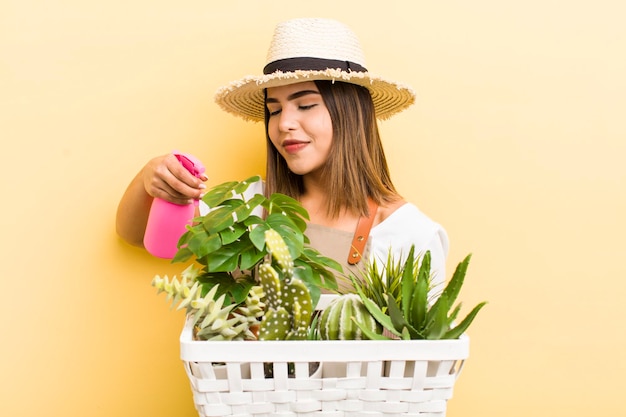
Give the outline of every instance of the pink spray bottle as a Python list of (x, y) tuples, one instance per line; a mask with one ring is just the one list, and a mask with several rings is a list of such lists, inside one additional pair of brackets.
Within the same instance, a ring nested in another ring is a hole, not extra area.
[[(180, 238), (186, 231), (186, 226), (190, 224), (195, 215), (195, 210), (198, 205), (197, 199), (193, 204), (181, 205), (172, 203), (161, 199), (155, 198), (151, 207), (144, 237), (144, 245), (148, 252), (157, 257), (171, 259), (174, 257), (178, 249), (177, 245)], [(191, 155), (174, 152), (175, 156), (188, 171), (197, 177), (204, 173), (205, 169), (201, 162)]]

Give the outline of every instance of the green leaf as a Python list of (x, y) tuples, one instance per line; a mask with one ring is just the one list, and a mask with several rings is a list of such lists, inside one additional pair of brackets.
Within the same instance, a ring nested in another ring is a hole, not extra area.
[(255, 249), (251, 242), (245, 239), (242, 239), (226, 246), (223, 246), (218, 250), (210, 254), (210, 256), (206, 257), (207, 263), (207, 270), (210, 272), (232, 272), (238, 269), (249, 269), (250, 265), (244, 265), (243, 262), (240, 266), (241, 257), (246, 256), (246, 259), (250, 259), (250, 255), (258, 253)]
[(237, 222), (242, 222), (248, 218), (255, 209), (265, 201), (265, 197), (260, 194), (255, 194), (252, 198), (248, 200), (243, 204), (237, 207), (234, 211), (235, 216)]
[(256, 226), (259, 225), (264, 225), (265, 223), (265, 219), (264, 221), (261, 217), (254, 215), (249, 216), (249, 217), (242, 221), (243, 225), (251, 229)]
[(198, 281), (202, 283), (202, 291), (201, 295), (205, 296), (211, 288), (218, 285), (218, 289), (214, 298), (215, 299), (222, 295), (226, 295), (225, 304), (233, 303), (236, 304), (240, 304), (244, 302), (250, 290), (255, 283), (251, 276), (241, 276), (236, 281), (230, 273), (221, 272), (219, 273), (209, 273), (198, 277)]
[(451, 326), (456, 319), (457, 318), (462, 306), (462, 303), (458, 303), (452, 311), (448, 316), (448, 325)]
[(449, 309), (449, 303), (446, 295), (444, 293), (439, 297), (437, 305), (431, 320), (428, 324), (424, 332), (427, 339), (432, 340), (441, 339), (444, 334), (449, 330), (448, 325), (448, 318), (447, 313)]
[(467, 329), (474, 319), (478, 313), (487, 303), (486, 302), (482, 302), (475, 306), (472, 310), (464, 319), (463, 321), (453, 328), (444, 334), (442, 338), (445, 339), (456, 339), (460, 337)]
[(220, 205), (225, 201), (233, 198), (237, 195), (241, 195), (248, 189), (251, 184), (261, 180), (260, 176), (253, 176), (241, 182), (235, 181), (226, 182), (212, 187), (205, 195), (202, 199), (208, 206), (212, 208)]
[(236, 194), (242, 194), (248, 189), (251, 184), (259, 182), (261, 180), (260, 176), (256, 175), (255, 175), (236, 184), (233, 188), (233, 192)]
[(207, 267), (209, 271), (214, 272), (228, 272), (236, 270), (238, 264), (239, 254), (234, 251), (227, 251), (221, 250), (216, 252), (206, 259), (207, 263)]
[(408, 254), (405, 262), (403, 266), (403, 270), (401, 283), (402, 293), (401, 298), (401, 302), (403, 313), (405, 317), (409, 317), (410, 308), (411, 302), (411, 296), (413, 292), (413, 288), (416, 278), (413, 274), (414, 270), (414, 252), (416, 246), (412, 245)]
[(372, 340), (391, 340), (391, 338), (382, 334), (377, 333), (373, 331), (367, 326), (359, 322), (354, 318), (356, 317), (351, 317), (351, 318), (356, 324), (360, 329), (366, 337), (367, 339)]
[(429, 287), (431, 268), (431, 255), (430, 251), (426, 251), (422, 259), (417, 277), (417, 281), (423, 281), (426, 285), (428, 292)]
[(306, 246), (303, 250), (301, 257), (311, 264), (321, 267), (330, 269), (335, 272), (342, 273), (343, 269), (340, 263), (329, 257), (323, 255), (316, 250)]
[(402, 315), (402, 313), (392, 296), (387, 298), (389, 316), (394, 327), (397, 331), (401, 332), (403, 327), (404, 327), (408, 324)]
[(264, 205), (269, 215), (270, 214), (277, 214), (289, 218), (297, 229), (303, 234), (307, 226), (306, 220), (308, 220), (309, 216), (307, 212), (297, 200), (282, 194), (277, 193), (272, 195), (268, 201)]
[(452, 277), (438, 299), (436, 300), (434, 304), (427, 313), (427, 322), (431, 324), (436, 314), (444, 314), (439, 311), (443, 308), (439, 305), (443, 302), (443, 298), (447, 304), (444, 309), (446, 316), (450, 308), (454, 303), (461, 289), (471, 256), (470, 253), (462, 262), (458, 264)]
[(222, 206), (215, 209), (208, 213), (203, 219), (202, 223), (206, 231), (210, 234), (216, 234), (232, 226), (235, 222), (233, 215), (234, 210), (230, 207), (226, 206)]
[(236, 304), (240, 304), (244, 302), (248, 296), (252, 287), (255, 283), (251, 278), (249, 279), (243, 280), (240, 278), (228, 288), (228, 292), (233, 297), (232, 302)]
[(248, 236), (250, 241), (258, 251), (265, 251), (265, 232), (270, 229), (268, 225), (264, 222), (259, 224), (251, 230)]
[(240, 238), (243, 234), (247, 232), (247, 227), (244, 226), (238, 223), (237, 223), (232, 226), (220, 232), (219, 235), (220, 236), (222, 245), (227, 245), (235, 241)]
[(303, 218), (308, 220), (309, 218), (308, 212), (302, 206), (300, 202), (295, 199), (284, 194), (279, 193), (275, 193), (270, 196), (268, 203), (269, 203), (267, 208), (269, 213), (278, 213), (285, 212), (289, 213), (289, 217), (295, 217), (299, 216)]
[(239, 182), (235, 181), (231, 181), (220, 184), (213, 187), (203, 196), (202, 200), (211, 208), (219, 206), (224, 200), (231, 199), (233, 196), (233, 191)]
[(279, 229), (285, 230), (289, 230), (298, 235), (302, 236), (302, 232), (298, 228), (294, 222), (293, 219), (281, 213), (272, 213), (266, 217), (265, 221), (269, 227), (276, 230), (280, 232)]
[(418, 331), (422, 331), (425, 327), (427, 306), (428, 304), (428, 284), (427, 280), (418, 278), (418, 279), (411, 298), (411, 307), (410, 309), (411, 321), (413, 325)]
[(412, 338), (409, 329), (406, 327), (405, 326), (402, 330), (401, 337), (402, 340), (411, 340)]
[(450, 306), (454, 304), (461, 290), (471, 257), (471, 254), (468, 254), (462, 262), (458, 264), (452, 277), (450, 281), (444, 290), (442, 294), (445, 294)]
[(219, 249), (222, 245), (221, 238), (217, 235), (197, 234), (190, 239), (187, 246), (188, 248), (196, 257), (201, 258)]
[(341, 268), (341, 266), (334, 261), (318, 253), (314, 250), (306, 247), (300, 257), (294, 261), (295, 266), (302, 268), (307, 272), (306, 278), (302, 280), (315, 286), (332, 291), (336, 290), (338, 287), (335, 275), (336, 271), (335, 267)]
[(250, 270), (254, 268), (257, 264), (261, 262), (266, 253), (265, 251), (260, 251), (247, 239), (243, 239), (233, 244), (236, 251), (240, 252), (240, 263), (238, 268), (244, 270)]
[(319, 295), (320, 290), (323, 286), (323, 282), (319, 274), (313, 272), (313, 268), (305, 262), (301, 260), (297, 260), (293, 262), (295, 267), (293, 272), (293, 276), (301, 280), (308, 288), (313, 298), (313, 293), (315, 290)]
[(395, 328), (389, 316), (385, 315), (382, 311), (371, 299), (367, 298), (359, 288), (357, 288), (357, 293), (360, 297), (365, 306), (374, 319), (393, 334), (400, 337), (401, 335)]
[(406, 329), (410, 335), (409, 339), (417, 339), (422, 337), (415, 328), (408, 322), (404, 318), (401, 311), (393, 297), (388, 297), (388, 308), (389, 316), (394, 327), (398, 332), (404, 333)]
[(189, 248), (185, 247), (181, 247), (183, 248), (179, 248), (177, 252), (171, 262), (173, 263), (180, 262), (185, 262), (189, 260), (193, 255), (193, 254)]

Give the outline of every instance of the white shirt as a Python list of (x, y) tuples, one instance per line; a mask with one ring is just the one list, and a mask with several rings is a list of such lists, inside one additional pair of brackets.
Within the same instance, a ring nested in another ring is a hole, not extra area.
[(443, 227), (431, 219), (422, 212), (412, 203), (406, 203), (395, 211), (381, 223), (373, 227), (370, 232), (371, 246), (370, 258), (376, 257), (377, 263), (385, 262), (391, 247), (395, 260), (404, 259), (410, 250), (411, 245), (415, 245), (415, 255), (423, 254), (429, 249), (431, 256), (432, 283), (434, 292), (445, 281), (446, 273), (445, 269), (449, 246), (449, 242), (447, 234)]

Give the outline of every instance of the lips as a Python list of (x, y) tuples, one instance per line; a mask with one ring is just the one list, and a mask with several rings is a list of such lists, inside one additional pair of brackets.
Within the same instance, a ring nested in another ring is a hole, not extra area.
[(287, 139), (282, 142), (282, 145), (286, 152), (291, 154), (296, 153), (308, 145), (309, 142), (305, 141), (295, 140), (291, 139)]

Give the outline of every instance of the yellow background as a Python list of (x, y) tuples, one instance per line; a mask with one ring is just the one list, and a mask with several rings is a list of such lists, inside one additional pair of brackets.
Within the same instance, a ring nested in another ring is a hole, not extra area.
[(448, 416), (607, 416), (624, 414), (625, 319), (626, 153), (626, 8), (620, 0), (574, 1), (324, 1), (306, 2), (118, 0), (100, 1), (0, 0), (0, 83), (1, 187), (0, 416), (195, 416), (190, 391), (178, 354), (178, 337), (183, 321), (149, 285), (154, 274), (177, 274), (182, 266), (154, 259), (120, 241), (114, 233), (115, 207), (128, 182), (148, 158), (177, 148), (203, 158), (212, 185), (263, 171), (262, 125), (248, 124), (221, 111), (212, 101), (213, 91), (230, 80), (261, 71), (274, 23), (291, 17), (316, 16), (337, 18), (351, 25), (362, 40), (370, 71), (411, 84), (419, 94), (417, 105), (381, 126), (393, 174), (401, 193), (446, 227), (451, 239), (450, 270), (470, 251), (474, 255), (462, 297), (466, 309), (482, 300), (490, 301), (470, 330), (472, 352), (449, 404)]

